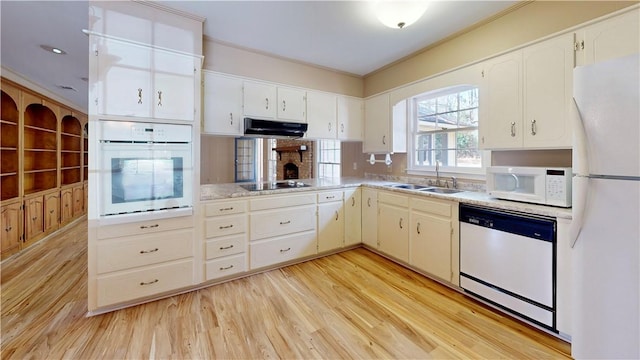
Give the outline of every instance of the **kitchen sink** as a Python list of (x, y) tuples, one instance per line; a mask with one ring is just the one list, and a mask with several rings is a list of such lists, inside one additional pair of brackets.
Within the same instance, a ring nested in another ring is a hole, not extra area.
[(418, 189), (420, 191), (436, 193), (443, 194), (453, 194), (461, 192), (465, 191), (464, 190), (452, 189), (448, 188), (428, 187), (424, 188)]
[(418, 190), (427, 188), (427, 186), (420, 185), (414, 184), (393, 184), (388, 186), (391, 186), (389, 187), (397, 188), (413, 190)]

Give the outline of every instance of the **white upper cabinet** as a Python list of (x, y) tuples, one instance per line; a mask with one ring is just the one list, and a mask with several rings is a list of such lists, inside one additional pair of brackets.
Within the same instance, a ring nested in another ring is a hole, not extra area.
[(353, 97), (343, 96), (338, 96), (337, 101), (337, 120), (338, 124), (337, 135), (339, 140), (348, 141), (363, 141), (363, 126), (364, 104), (362, 99)]
[(336, 96), (335, 94), (312, 91), (307, 91), (307, 116), (308, 130), (306, 133), (305, 137), (311, 139), (336, 139), (337, 135), (336, 116)]
[(389, 93), (385, 93), (366, 99), (364, 105), (365, 115), (363, 153), (383, 153), (406, 152), (406, 144), (407, 102), (403, 100), (391, 106)]
[(97, 86), (96, 101), (98, 113), (102, 115), (109, 115), (193, 121), (195, 112), (196, 74), (199, 69), (199, 60), (192, 56), (128, 42), (97, 36), (92, 36), (95, 46), (95, 56), (97, 56), (97, 82), (93, 83)]
[(277, 113), (276, 106), (276, 86), (271, 84), (249, 81), (244, 81), (244, 94), (243, 98), (244, 108), (244, 115), (250, 117), (258, 117), (262, 118), (275, 119)]
[(573, 49), (573, 34), (567, 34), (485, 61), (483, 68), (483, 81), (481, 85), (480, 103), (481, 119), (480, 126), (481, 146), (486, 149), (508, 149), (529, 148), (533, 149), (556, 148), (567, 148), (571, 146), (572, 135), (570, 127), (569, 111), (572, 91)]
[(591, 64), (640, 52), (640, 9), (635, 9), (620, 15), (586, 27), (576, 33), (576, 66)]
[(287, 121), (302, 122), (306, 122), (306, 92), (303, 90), (279, 86), (277, 89), (277, 116), (279, 120)]
[(276, 119), (281, 121), (302, 122), (306, 122), (306, 92), (300, 89), (277, 86), (273, 84), (251, 81), (244, 81), (244, 115), (248, 117), (254, 117), (266, 119)]
[(243, 110), (242, 106), (243, 96), (243, 83), (242, 79), (223, 75), (203, 70), (204, 88), (203, 103), (204, 133), (222, 135), (243, 136)]

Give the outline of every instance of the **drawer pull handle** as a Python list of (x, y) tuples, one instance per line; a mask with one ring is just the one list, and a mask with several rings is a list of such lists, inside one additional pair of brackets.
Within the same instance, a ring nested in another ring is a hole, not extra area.
[(228, 229), (233, 227), (233, 224), (229, 225), (223, 226), (219, 226), (219, 229)]
[(399, 225), (400, 229), (403, 229), (403, 220), (401, 217), (399, 220)]
[(356, 206), (355, 205), (355, 199), (356, 198), (352, 197), (352, 207)]
[(34, 221), (38, 219), (37, 215), (36, 217), (32, 217), (32, 221)]
[(145, 225), (141, 226), (140, 225), (140, 229), (144, 229), (155, 228), (159, 227), (159, 224), (153, 224), (155, 225), (143, 226)]
[(157, 279), (154, 280), (149, 282), (140, 282), (141, 287), (142, 286), (151, 285), (160, 281)]
[(48, 212), (51, 214), (55, 211), (52, 209)]
[(12, 230), (12, 227), (10, 226), (4, 229), (6, 230), (4, 231), (8, 232)]
[(331, 199), (335, 198), (335, 196), (326, 196), (326, 199)]
[(289, 251), (291, 250), (290, 246), (289, 248), (283, 249), (280, 250), (280, 253), (284, 253)]
[(292, 223), (291, 222), (289, 219), (288, 221), (287, 221), (282, 222), (281, 220), (280, 225), (284, 225)]
[(159, 251), (159, 248), (154, 248), (156, 249), (148, 250), (142, 250), (141, 249), (140, 254), (144, 254), (151, 253)]
[(220, 208), (219, 211), (230, 211), (234, 209), (234, 207), (229, 207), (225, 208)]
[(417, 234), (421, 234), (420, 225), (419, 221), (417, 224), (417, 228), (416, 231), (417, 229)]
[(226, 267), (220, 267), (219, 270), (221, 271), (228, 270), (234, 267), (233, 265), (230, 265)]
[(339, 215), (338, 211), (335, 211), (335, 220), (338, 221), (339, 219)]
[(222, 250), (225, 250), (230, 249), (234, 247), (234, 245), (233, 244), (228, 246), (222, 247), (222, 246), (218, 249)]

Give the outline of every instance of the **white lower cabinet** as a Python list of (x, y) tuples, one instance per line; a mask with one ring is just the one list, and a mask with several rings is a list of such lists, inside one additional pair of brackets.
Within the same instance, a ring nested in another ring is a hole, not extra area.
[(222, 278), (247, 271), (247, 227), (248, 216), (246, 212), (248, 205), (246, 199), (236, 201), (218, 201), (205, 204), (204, 211), (204, 234), (205, 264), (204, 269), (206, 281)]
[(362, 243), (372, 248), (378, 249), (378, 194), (377, 190), (370, 188), (362, 188), (362, 209), (361, 213), (362, 219), (361, 233)]
[(192, 216), (104, 226), (97, 228), (95, 240), (90, 241), (90, 257), (95, 259), (89, 273), (90, 290), (88, 302), (89, 312), (103, 307), (112, 306), (122, 303), (138, 301), (168, 292), (194, 285), (194, 233)]
[(331, 191), (318, 194), (318, 252), (324, 252), (341, 248), (344, 246), (344, 232), (345, 220), (343, 204), (343, 191)]
[(250, 247), (250, 263), (251, 269), (257, 269), (313, 255), (317, 253), (317, 242), (315, 230), (288, 235), (275, 238), (251, 242)]
[(362, 190), (358, 187), (353, 189), (348, 189), (344, 191), (344, 246), (349, 246), (362, 243)]
[(457, 282), (457, 277), (458, 270), (454, 271), (453, 265), (454, 252), (457, 259), (457, 237), (457, 203), (438, 199), (420, 199), (412, 198), (411, 202), (409, 246), (409, 264), (414, 267), (445, 281), (452, 283)]
[(378, 223), (378, 241), (379, 245), (378, 249), (383, 253), (397, 260), (404, 262), (408, 262), (409, 250), (409, 211), (408, 207), (409, 203), (409, 198), (405, 195), (400, 195), (383, 192), (378, 192), (378, 206), (379, 210)]

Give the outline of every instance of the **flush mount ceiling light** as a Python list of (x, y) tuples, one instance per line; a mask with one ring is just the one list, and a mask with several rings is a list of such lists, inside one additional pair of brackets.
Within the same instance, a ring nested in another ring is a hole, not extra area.
[(47, 45), (40, 45), (41, 48), (49, 52), (53, 52), (52, 53), (61, 55), (65, 55), (66, 53), (64, 50), (54, 47)]
[(376, 4), (375, 13), (378, 19), (386, 26), (392, 28), (399, 28), (401, 29), (410, 25), (417, 21), (425, 12), (428, 6), (428, 1), (398, 1), (388, 0), (386, 1), (380, 1)]

